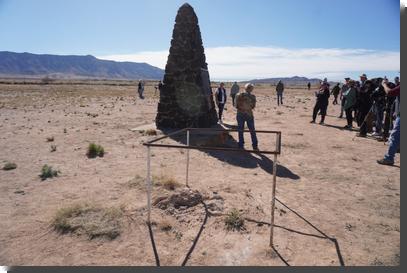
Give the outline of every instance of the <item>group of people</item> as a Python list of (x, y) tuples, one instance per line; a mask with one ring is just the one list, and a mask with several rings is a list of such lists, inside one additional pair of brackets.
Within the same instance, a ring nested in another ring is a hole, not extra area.
[[(347, 123), (344, 129), (352, 130), (354, 121), (359, 128), (358, 137), (367, 137), (368, 132), (372, 132), (371, 136), (376, 138), (380, 141), (389, 141), (389, 148), (387, 153), (384, 158), (378, 161), (379, 164), (388, 165), (393, 165), (396, 152), (399, 150), (400, 142), (400, 81), (399, 77), (394, 78), (394, 84), (386, 78), (376, 78), (369, 80), (366, 74), (360, 75), (360, 81), (356, 81), (349, 78), (345, 78), (345, 82), (341, 88), (339, 83), (334, 86), (330, 92), (329, 84), (326, 78), (321, 84), (319, 90), (315, 92), (316, 98), (316, 102), (311, 123), (315, 123), (318, 113), (321, 115), (321, 119), (320, 124), (324, 124), (326, 114), (329, 103), (329, 98), (332, 93), (334, 97), (333, 105), (338, 105), (338, 96), (341, 100), (341, 113), (339, 118), (343, 118), (343, 113), (345, 112)], [(392, 132), (389, 138), (390, 131)]]
[[(400, 81), (399, 77), (394, 78), (394, 84), (386, 78), (377, 78), (369, 80), (365, 74), (360, 76), (360, 81), (356, 81), (349, 78), (345, 78), (345, 83), (341, 86), (338, 82), (330, 91), (330, 85), (326, 77), (321, 83), (319, 88), (315, 93), (316, 99), (316, 103), (313, 111), (311, 123), (315, 123), (319, 113), (321, 117), (320, 124), (324, 125), (329, 103), (329, 99), (332, 94), (334, 98), (333, 105), (339, 105), (338, 99), (341, 99), (341, 113), (339, 118), (343, 118), (343, 113), (345, 112), (347, 123), (344, 129), (352, 129), (355, 121), (359, 128), (358, 137), (366, 137), (369, 131), (372, 132), (371, 136), (376, 137), (380, 141), (389, 141), (389, 147), (385, 156), (376, 162), (385, 165), (393, 165), (395, 156), (400, 146)], [(237, 109), (236, 119), (238, 124), (239, 142), (239, 148), (244, 148), (244, 128), (246, 123), (251, 135), (253, 150), (258, 150), (258, 142), (256, 134), (253, 111), (256, 106), (256, 97), (252, 93), (254, 89), (254, 85), (250, 83), (246, 84), (243, 91), (240, 90), (240, 86), (235, 81), (230, 90), (233, 106)], [(220, 83), (216, 90), (214, 95), (216, 104), (218, 108), (218, 119), (221, 124), (228, 97), (224, 83)], [(277, 105), (283, 105), (283, 99), (284, 85), (280, 80), (276, 86), (277, 100)], [(141, 80), (138, 87), (140, 98), (143, 98), (144, 84)], [(163, 85), (161, 80), (156, 89), (162, 90)], [(311, 88), (310, 83), (307, 88)]]

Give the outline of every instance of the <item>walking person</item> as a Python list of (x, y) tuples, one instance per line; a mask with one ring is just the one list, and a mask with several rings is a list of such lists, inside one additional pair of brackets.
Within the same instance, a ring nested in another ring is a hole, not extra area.
[(144, 99), (144, 94), (143, 96), (144, 92), (144, 83), (141, 79), (138, 84), (138, 91), (139, 97), (140, 99)]
[(222, 119), (223, 113), (227, 99), (226, 89), (223, 87), (225, 86), (223, 82), (221, 82), (219, 87), (215, 93), (215, 98), (218, 108), (219, 113), (218, 111), (219, 117), (218, 115), (219, 123), (222, 123)]
[(284, 89), (284, 85), (281, 80), (280, 80), (277, 85), (276, 88), (277, 96), (277, 100), (278, 106), (283, 105), (283, 97)]
[(235, 105), (235, 100), (236, 96), (239, 92), (240, 90), (240, 86), (236, 83), (238, 82), (234, 82), (234, 83), (231, 88), (230, 94), (232, 99), (232, 103), (234, 107)]
[[(389, 147), (387, 152), (383, 159), (377, 161), (378, 164), (385, 165), (394, 165), (394, 161), (395, 155), (400, 145), (400, 108), (398, 108), (397, 111), (397, 117), (394, 124), (394, 127), (389, 139)], [(384, 89), (384, 90), (387, 94), (387, 96), (393, 97), (397, 97), (397, 101), (400, 102), (400, 85), (396, 86), (395, 88), (391, 89), (388, 87), (387, 83), (383, 82), (382, 85)]]
[(252, 93), (254, 88), (254, 84), (248, 83), (245, 87), (245, 92), (242, 92), (237, 95), (236, 100), (237, 115), (236, 117), (238, 125), (238, 132), (239, 138), (238, 147), (243, 150), (244, 146), (244, 133), (245, 123), (247, 123), (247, 126), (250, 131), (252, 143), (253, 150), (258, 150), (258, 141), (255, 130), (254, 116), (253, 111), (256, 106), (256, 97)]
[(348, 83), (349, 87), (347, 91), (343, 94), (345, 99), (344, 109), (346, 114), (347, 124), (344, 128), (347, 129), (352, 129), (353, 127), (353, 118), (352, 113), (354, 109), (356, 102), (357, 91), (355, 87), (355, 81), (353, 80), (349, 80)]
[(345, 99), (344, 94), (349, 88), (349, 84), (350, 78), (345, 78), (345, 84), (342, 86), (340, 94), (341, 104), (341, 112), (339, 118), (343, 118), (344, 108), (345, 103), (346, 101), (346, 97)]
[(333, 105), (337, 105), (338, 103), (338, 97), (341, 89), (339, 85), (341, 84), (337, 83), (334, 88), (333, 88), (331, 93), (334, 97)]
[(321, 85), (320, 89), (316, 92), (315, 93), (317, 100), (313, 111), (313, 115), (311, 123), (315, 123), (318, 113), (319, 111), (321, 116), (320, 124), (323, 125), (325, 120), (325, 117), (327, 113), (327, 109), (329, 104), (330, 91), (329, 90), (329, 85), (326, 79), (321, 83)]
[(307, 85), (308, 89), (309, 91), (311, 88), (311, 83), (309, 81)]

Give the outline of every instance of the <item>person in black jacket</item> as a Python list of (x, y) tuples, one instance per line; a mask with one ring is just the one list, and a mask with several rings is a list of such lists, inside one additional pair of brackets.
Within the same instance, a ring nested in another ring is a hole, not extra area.
[(334, 97), (333, 105), (337, 105), (338, 103), (338, 97), (341, 90), (340, 85), (338, 82), (336, 86), (335, 84), (335, 86), (332, 90), (331, 93)]
[(225, 86), (226, 85), (222, 82), (219, 87), (215, 93), (215, 99), (218, 106), (219, 112), (219, 123), (222, 123), (222, 118), (223, 112), (225, 108), (225, 105), (227, 101), (227, 96)]
[(357, 114), (358, 112), (357, 118), (356, 116), (358, 126), (360, 126), (360, 128), (358, 136), (361, 137), (366, 137), (368, 128), (368, 124), (366, 122), (366, 118), (368, 114), (372, 109), (373, 102), (371, 97), (373, 92), (376, 88), (376, 87), (372, 81), (368, 80), (367, 80), (361, 88), (359, 93), (357, 105), (358, 109)]
[(371, 136), (378, 137), (382, 136), (383, 120), (384, 116), (384, 112), (386, 104), (386, 93), (381, 83), (383, 82), (388, 83), (387, 77), (381, 80), (379, 80), (380, 84), (373, 92), (372, 94), (373, 106), (373, 110), (375, 114), (376, 118), (375, 119), (375, 133)]
[(313, 112), (313, 120), (310, 122), (314, 124), (319, 111), (321, 115), (321, 119), (320, 124), (323, 125), (325, 120), (325, 117), (327, 113), (327, 109), (329, 104), (330, 91), (329, 90), (329, 85), (326, 79), (322, 83), (320, 88), (315, 94), (317, 99)]

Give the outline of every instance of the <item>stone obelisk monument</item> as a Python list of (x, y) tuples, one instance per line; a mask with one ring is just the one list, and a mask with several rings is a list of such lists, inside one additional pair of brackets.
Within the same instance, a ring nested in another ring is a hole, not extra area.
[(191, 127), (200, 128), (211, 127), (217, 123), (217, 117), (212, 94), (207, 64), (199, 26), (197, 17), (192, 7), (186, 3), (178, 11), (176, 18), (171, 46), (165, 71), (163, 86), (158, 107), (158, 112), (156, 118), (156, 122), (157, 128), (182, 128)]

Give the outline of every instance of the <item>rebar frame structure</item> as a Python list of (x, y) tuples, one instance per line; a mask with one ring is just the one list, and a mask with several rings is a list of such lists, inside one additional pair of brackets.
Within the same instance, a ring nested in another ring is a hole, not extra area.
[[(147, 224), (151, 225), (151, 195), (152, 191), (151, 174), (151, 150), (153, 147), (164, 148), (169, 148), (186, 149), (186, 174), (185, 183), (186, 187), (189, 187), (189, 176), (190, 154), (190, 150), (211, 151), (240, 152), (262, 154), (270, 154), (274, 155), (273, 166), (273, 173), (271, 199), (271, 214), (270, 237), (270, 247), (273, 247), (274, 233), (274, 218), (275, 202), (277, 175), (277, 163), (278, 157), (281, 153), (281, 132), (279, 131), (256, 130), (256, 133), (272, 134), (276, 135), (276, 146), (274, 151), (250, 150), (240, 149), (236, 148), (218, 147), (192, 146), (190, 144), (190, 132), (239, 132), (239, 129), (228, 129), (206, 128), (187, 128), (168, 134), (162, 137), (156, 138), (143, 144), (143, 145), (147, 147), (147, 175), (146, 179), (147, 193), (147, 199), (148, 215)], [(157, 142), (168, 138), (183, 134), (186, 133), (186, 145), (178, 145), (158, 144)], [(244, 130), (244, 132), (251, 132), (248, 130)]]

